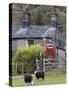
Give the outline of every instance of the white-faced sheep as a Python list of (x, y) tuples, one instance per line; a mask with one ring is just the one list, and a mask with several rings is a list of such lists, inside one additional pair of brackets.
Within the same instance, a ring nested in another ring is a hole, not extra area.
[(40, 78), (44, 80), (44, 72), (42, 71), (35, 71), (35, 75), (38, 80), (40, 79)]
[(32, 79), (33, 81), (32, 76), (32, 75), (28, 73), (27, 72), (24, 76), (24, 79), (25, 83), (29, 84), (27, 85), (32, 85), (33, 83)]

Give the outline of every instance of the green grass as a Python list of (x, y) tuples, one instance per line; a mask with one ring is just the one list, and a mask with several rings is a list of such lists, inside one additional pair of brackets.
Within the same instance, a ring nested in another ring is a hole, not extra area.
[[(49, 72), (45, 74), (45, 79), (43, 80), (39, 79), (41, 80), (38, 80), (34, 77), (36, 76), (33, 76), (33, 80), (35, 83), (35, 85), (43, 85), (56, 84), (61, 84), (66, 83), (66, 74), (63, 72)], [(12, 86), (27, 86), (24, 81), (23, 78), (13, 78), (12, 81)]]

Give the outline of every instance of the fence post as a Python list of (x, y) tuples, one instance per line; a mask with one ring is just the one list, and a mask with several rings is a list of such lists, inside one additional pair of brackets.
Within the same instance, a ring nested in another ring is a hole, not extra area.
[(16, 64), (16, 75), (17, 73), (17, 62)]
[(39, 62), (37, 61), (39, 61), (36, 57), (36, 70), (39, 70)]
[(23, 75), (23, 61), (22, 63), (22, 77)]
[(43, 70), (45, 73), (45, 58), (43, 58)]

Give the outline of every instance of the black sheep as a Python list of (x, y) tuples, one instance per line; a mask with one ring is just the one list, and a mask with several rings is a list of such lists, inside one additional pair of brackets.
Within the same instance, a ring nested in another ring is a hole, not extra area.
[(44, 80), (44, 72), (42, 71), (36, 71), (35, 74), (36, 77), (39, 81), (40, 78)]
[(26, 84), (27, 82), (29, 86), (30, 85), (32, 81), (32, 75), (28, 73), (27, 72), (24, 76), (24, 80)]

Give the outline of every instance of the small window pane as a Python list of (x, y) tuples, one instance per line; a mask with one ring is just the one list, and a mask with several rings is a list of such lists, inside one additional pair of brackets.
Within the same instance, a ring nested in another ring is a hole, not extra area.
[(34, 44), (34, 40), (28, 40), (28, 45), (30, 46)]

